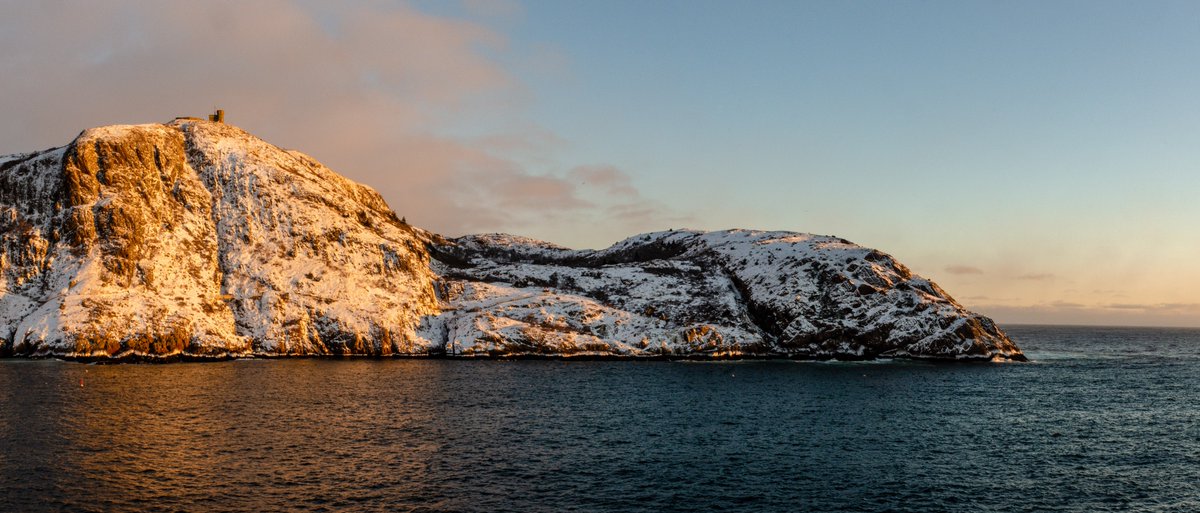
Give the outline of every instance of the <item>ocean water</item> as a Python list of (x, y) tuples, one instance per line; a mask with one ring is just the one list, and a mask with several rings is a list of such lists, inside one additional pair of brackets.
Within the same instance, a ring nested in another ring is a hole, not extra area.
[(258, 360), (160, 365), (88, 365), (55, 361), (0, 360), (0, 511), (1013, 511), (1200, 511), (1200, 330), (1010, 326), (1007, 330), (1035, 362), (1026, 364), (833, 363), (749, 361), (719, 363), (389, 360)]

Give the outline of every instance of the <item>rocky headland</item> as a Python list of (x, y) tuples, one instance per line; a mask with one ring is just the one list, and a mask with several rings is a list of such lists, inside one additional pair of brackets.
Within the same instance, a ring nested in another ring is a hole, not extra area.
[(302, 153), (280, 149), (238, 128), (219, 122), (183, 119), (168, 123), (88, 129), (65, 147), (0, 157), (0, 356), (47, 356), (81, 359), (168, 359), (328, 355), (502, 357), (723, 358), (1025, 360), (1020, 350), (991, 319), (966, 310), (933, 282), (916, 275), (889, 255), (834, 237), (789, 232), (677, 230), (636, 235), (603, 250), (573, 250), (522, 237), (493, 233), (449, 239), (403, 223), (374, 190), (344, 178)]

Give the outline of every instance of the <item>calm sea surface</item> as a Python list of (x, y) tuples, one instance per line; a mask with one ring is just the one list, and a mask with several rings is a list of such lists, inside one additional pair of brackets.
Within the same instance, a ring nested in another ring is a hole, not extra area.
[(909, 362), (867, 363), (729, 362), (724, 363), (362, 360), (259, 360), (161, 365), (89, 365), (51, 361), (0, 360), (0, 511), (1117, 511), (1200, 511), (1200, 330), (1011, 326), (1007, 330), (1035, 362), (1030, 364), (940, 365)]

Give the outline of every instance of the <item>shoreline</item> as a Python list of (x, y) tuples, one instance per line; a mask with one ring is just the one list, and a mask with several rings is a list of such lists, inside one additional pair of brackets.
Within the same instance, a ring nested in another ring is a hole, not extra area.
[(814, 357), (803, 355), (774, 354), (670, 355), (561, 354), (538, 354), (534, 353), (457, 355), (414, 353), (385, 355), (355, 354), (310, 354), (298, 355), (261, 353), (206, 355), (180, 353), (167, 355), (125, 354), (111, 356), (88, 356), (53, 354), (0, 356), (0, 360), (47, 360), (52, 359), (66, 362), (104, 365), (139, 364), (205, 363), (239, 360), (275, 360), (298, 359), (331, 360), (445, 360), (462, 361), (590, 361), (717, 362), (746, 361), (850, 362), (872, 362), (901, 360), (951, 365), (961, 364), (1012, 363), (1029, 363), (1029, 359), (1022, 354), (1014, 357), (996, 356), (991, 357), (973, 356), (946, 358), (899, 356), (865, 358), (844, 356)]

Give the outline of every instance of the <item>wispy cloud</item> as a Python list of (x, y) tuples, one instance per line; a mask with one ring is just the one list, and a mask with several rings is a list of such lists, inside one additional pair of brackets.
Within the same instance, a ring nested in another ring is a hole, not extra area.
[(508, 18), (514, 18), (523, 12), (523, 6), (515, 0), (463, 0), (462, 4), (467, 11), (478, 16)]
[(640, 194), (632, 185), (629, 175), (612, 166), (577, 166), (567, 174), (567, 178), (575, 182), (581, 187), (590, 187), (613, 194), (622, 195), (630, 199), (640, 199)]
[(1200, 303), (1155, 303), (1151, 304), (1137, 303), (1113, 303), (1102, 306), (1105, 308), (1119, 310), (1133, 310), (1145, 312), (1150, 312), (1171, 313), (1175, 312), (1184, 313), (1200, 313)]
[[(307, 152), (335, 170), (378, 189), (392, 207), (415, 224), (452, 235), (481, 230), (521, 231), (542, 225), (544, 218), (573, 218), (579, 225), (600, 224), (611, 210), (648, 209), (636, 218), (673, 215), (642, 197), (626, 172), (604, 165), (555, 164), (554, 153), (564, 142), (544, 129), (520, 121), (530, 93), (493, 55), (524, 62), (529, 56), (517, 55), (505, 36), (482, 22), (434, 16), (404, 3), (362, 1), (327, 5), (285, 0), (181, 2), (137, 2), (116, 0), (12, 3), (0, 19), (0, 46), (23, 50), (0, 53), (0, 69), (5, 69), (5, 94), (0, 95), (0, 107), (9, 121), (0, 125), (0, 153), (27, 151), (65, 143), (82, 128), (105, 124), (165, 121), (176, 115), (201, 115), (214, 105), (225, 108), (229, 121), (280, 145)], [(442, 134), (477, 117), (519, 120), (491, 135), (462, 139)], [(522, 16), (519, 3), (468, 2), (467, 9), (482, 18)]]
[(1045, 303), (1026, 305), (996, 304), (980, 304), (972, 306), (976, 311), (990, 316), (1003, 323), (1030, 323), (1114, 325), (1187, 326), (1200, 328), (1200, 303), (1122, 303), (1086, 304), (1070, 301), (1057, 300)]
[(1032, 281), (1051, 281), (1057, 278), (1054, 274), (1046, 273), (1028, 273), (1015, 276), (1015, 279), (1019, 280)]
[(1064, 301), (1054, 301), (1048, 304), (1053, 308), (1057, 308), (1076, 309), (1085, 308), (1088, 306), (1081, 303)]
[(976, 267), (964, 265), (949, 265), (944, 268), (945, 272), (957, 275), (980, 275), (985, 274), (983, 270)]

